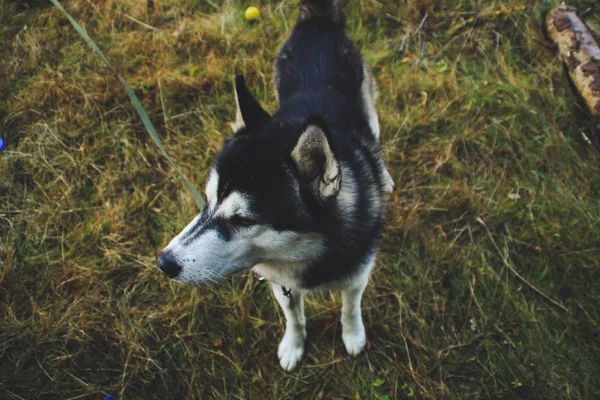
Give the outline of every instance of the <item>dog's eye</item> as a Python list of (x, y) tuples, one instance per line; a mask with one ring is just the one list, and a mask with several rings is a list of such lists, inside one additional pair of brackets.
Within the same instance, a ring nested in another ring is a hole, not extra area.
[(252, 226), (257, 224), (257, 221), (254, 220), (250, 218), (241, 216), (240, 215), (236, 215), (231, 218), (231, 223), (236, 226), (242, 226), (247, 227)]

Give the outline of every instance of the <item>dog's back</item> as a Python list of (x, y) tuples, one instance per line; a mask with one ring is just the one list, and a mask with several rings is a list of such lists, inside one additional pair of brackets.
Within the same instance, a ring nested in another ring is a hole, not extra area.
[(304, 12), (289, 38), (282, 47), (278, 56), (275, 67), (276, 75), (275, 81), (280, 103), (284, 104), (289, 97), (299, 92), (307, 90), (335, 90), (358, 100), (361, 84), (363, 80), (363, 64), (359, 51), (345, 33), (343, 21), (334, 19), (330, 14), (311, 12)]
[(362, 59), (360, 52), (345, 32), (344, 12), (345, 0), (303, 0), (301, 4), (299, 19), (290, 36), (281, 48), (275, 63), (274, 76), (275, 84), (280, 106), (276, 115), (291, 120), (303, 121), (310, 115), (318, 114), (324, 117), (337, 140), (351, 139), (377, 153), (378, 149), (379, 126), (374, 106), (374, 90), (373, 81)]

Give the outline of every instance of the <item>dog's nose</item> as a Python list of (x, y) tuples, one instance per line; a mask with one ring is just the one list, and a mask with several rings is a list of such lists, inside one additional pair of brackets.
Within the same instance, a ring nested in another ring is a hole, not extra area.
[(157, 261), (158, 267), (170, 278), (176, 278), (182, 269), (182, 267), (178, 264), (174, 255), (171, 251), (165, 251), (158, 256)]

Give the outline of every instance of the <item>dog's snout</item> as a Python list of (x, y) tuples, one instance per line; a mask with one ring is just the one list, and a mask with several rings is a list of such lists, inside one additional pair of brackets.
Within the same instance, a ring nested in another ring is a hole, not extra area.
[(157, 261), (158, 267), (170, 278), (176, 278), (182, 269), (182, 268), (178, 263), (174, 255), (171, 251), (165, 251), (158, 256)]

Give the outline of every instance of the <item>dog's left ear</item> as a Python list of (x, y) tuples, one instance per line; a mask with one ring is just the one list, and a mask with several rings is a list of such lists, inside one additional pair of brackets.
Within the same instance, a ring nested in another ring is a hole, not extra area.
[(237, 131), (244, 127), (250, 130), (258, 128), (268, 120), (270, 116), (252, 96), (246, 86), (243, 75), (237, 75), (234, 81), (235, 95), (237, 107), (236, 116), (236, 120), (233, 124), (234, 131)]
[(336, 150), (331, 139), (331, 134), (324, 120), (319, 116), (312, 116), (304, 124), (303, 131), (299, 138), (297, 143), (291, 153), (291, 157), (294, 162), (302, 180), (311, 187), (314, 192), (322, 199), (330, 198), (334, 196), (339, 192), (341, 183), (341, 170), (337, 155)]

